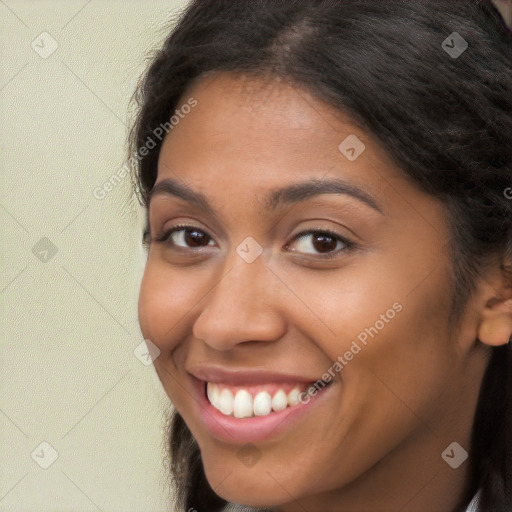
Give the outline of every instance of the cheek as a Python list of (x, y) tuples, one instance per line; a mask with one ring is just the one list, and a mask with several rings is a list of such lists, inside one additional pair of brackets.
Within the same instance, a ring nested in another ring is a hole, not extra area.
[(405, 262), (398, 267), (392, 260), (387, 265), (382, 260), (379, 265), (362, 265), (356, 270), (354, 264), (350, 272), (340, 273), (338, 279), (324, 277), (316, 279), (307, 286), (306, 281), (295, 278), (295, 292), (308, 299), (310, 310), (318, 312), (320, 331), (309, 331), (333, 362), (342, 359), (341, 367), (330, 366), (334, 372), (340, 371), (343, 389), (337, 413), (338, 421), (328, 426), (325, 433), (326, 438), (344, 440), (338, 456), (353, 461), (344, 476), (354, 477), (391, 451), (424, 421), (431, 421), (442, 414), (440, 405), (446, 383), (452, 371), (456, 358), (453, 341), (447, 331), (450, 296), (446, 269), (440, 266), (433, 272), (434, 265), (419, 269)]
[[(341, 405), (340, 416), (352, 418), (346, 434), (359, 458), (361, 464), (384, 456), (416, 430), (426, 424), (434, 423), (442, 414), (441, 404), (447, 380), (450, 376), (455, 362), (454, 342), (447, 332), (447, 310), (449, 306), (442, 272), (438, 272), (419, 290), (409, 295), (396, 293), (392, 288), (375, 300), (379, 307), (375, 308), (375, 303), (365, 306), (356, 302), (356, 308), (359, 312), (359, 325), (352, 323), (352, 338), (358, 346), (358, 352), (343, 369), (341, 374), (344, 384), (344, 395)], [(388, 322), (379, 319), (395, 301), (400, 303), (402, 309), (389, 315)], [(348, 320), (350, 315), (342, 317)]]
[(164, 263), (150, 257), (147, 263), (142, 280), (138, 300), (138, 314), (141, 331), (145, 339), (149, 339), (159, 347), (162, 352), (169, 353), (180, 340), (185, 331), (187, 316), (193, 313), (194, 306), (198, 305), (201, 295), (201, 279), (195, 279), (187, 271), (182, 269), (174, 270)]
[[(449, 281), (447, 269), (435, 261), (427, 261), (421, 268), (417, 258), (411, 262), (403, 261), (399, 267), (391, 257), (387, 262), (384, 258), (379, 265), (370, 265), (362, 271), (344, 281), (343, 303), (338, 306), (338, 320), (333, 327), (344, 338), (343, 348), (349, 350), (348, 357), (352, 359), (345, 368), (344, 374), (347, 379), (361, 380), (358, 386), (366, 388), (370, 382), (376, 394), (380, 395), (380, 403), (392, 401), (414, 405), (428, 402), (428, 396), (439, 392), (441, 383), (450, 372), (450, 368), (455, 359), (454, 343), (448, 331), (448, 314), (450, 306), (450, 291), (447, 285)], [(351, 355), (351, 345), (356, 355)], [(387, 394), (388, 400), (381, 400)]]

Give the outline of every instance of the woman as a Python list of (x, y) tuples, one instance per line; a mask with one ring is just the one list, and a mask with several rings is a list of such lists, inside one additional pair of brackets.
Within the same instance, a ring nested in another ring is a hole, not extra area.
[(169, 423), (169, 456), (178, 511), (236, 510), (235, 504), (278, 511), (511, 511), (511, 481), (512, 189), (511, 148), (512, 120), (511, 36), (498, 12), (488, 0), (309, 0), (195, 1), (188, 6), (141, 81), (136, 98), (139, 108), (131, 135), (135, 183), (148, 217), (145, 239), (150, 249), (138, 301), (141, 332), (160, 352), (153, 365), (175, 409)]

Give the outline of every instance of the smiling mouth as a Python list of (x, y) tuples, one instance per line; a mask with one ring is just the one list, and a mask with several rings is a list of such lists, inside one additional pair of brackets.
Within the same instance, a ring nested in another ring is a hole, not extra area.
[(215, 382), (205, 382), (205, 394), (211, 405), (225, 416), (229, 416), (239, 419), (267, 416), (283, 410), (307, 403), (312, 397), (311, 390), (316, 389), (315, 395), (321, 392), (321, 390), (329, 386), (333, 382), (316, 381), (311, 383), (290, 383), (264, 384), (248, 386), (236, 386)]

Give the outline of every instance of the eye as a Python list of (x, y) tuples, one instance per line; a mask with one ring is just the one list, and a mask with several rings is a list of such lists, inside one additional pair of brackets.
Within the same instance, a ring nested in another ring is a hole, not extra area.
[[(287, 248), (295, 245), (295, 248), (290, 251), (319, 256), (321, 258), (332, 258), (342, 253), (356, 248), (356, 244), (344, 237), (336, 233), (326, 230), (317, 229), (302, 232), (295, 236)], [(163, 243), (171, 249), (180, 250), (192, 250), (215, 245), (214, 240), (203, 230), (196, 226), (184, 225), (176, 225), (168, 229), (156, 236), (152, 241), (158, 243)]]
[(299, 252), (314, 255), (320, 255), (321, 258), (333, 258), (341, 253), (355, 248), (356, 244), (344, 237), (334, 232), (323, 230), (311, 230), (299, 233), (293, 240), (291, 245), (294, 243), (297, 249), (292, 249), (293, 252)]
[(196, 227), (187, 225), (176, 225), (156, 236), (152, 241), (159, 243), (163, 243), (172, 248), (177, 247), (183, 249), (188, 249), (204, 247), (211, 245), (214, 245), (213, 240), (206, 232)]

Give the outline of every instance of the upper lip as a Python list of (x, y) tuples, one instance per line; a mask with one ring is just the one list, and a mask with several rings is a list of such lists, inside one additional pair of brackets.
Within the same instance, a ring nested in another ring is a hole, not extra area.
[(210, 365), (192, 365), (185, 370), (197, 379), (209, 382), (215, 382), (236, 385), (253, 385), (269, 383), (284, 383), (286, 382), (311, 383), (322, 379), (318, 377), (309, 378), (301, 375), (285, 372), (277, 372), (252, 368), (232, 368)]

